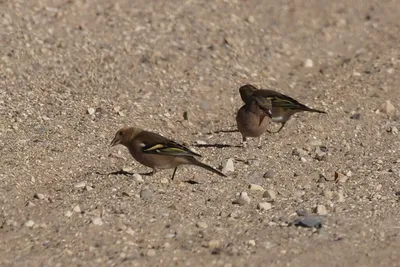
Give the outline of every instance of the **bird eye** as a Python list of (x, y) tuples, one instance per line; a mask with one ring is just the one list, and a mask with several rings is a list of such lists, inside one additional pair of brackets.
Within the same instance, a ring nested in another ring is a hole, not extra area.
[(121, 132), (120, 130), (119, 135), (122, 136), (122, 131)]

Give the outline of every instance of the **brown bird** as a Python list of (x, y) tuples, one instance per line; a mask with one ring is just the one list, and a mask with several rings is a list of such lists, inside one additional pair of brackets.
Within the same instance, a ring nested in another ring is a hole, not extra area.
[(212, 172), (225, 177), (226, 175), (219, 171), (197, 160), (195, 157), (201, 157), (201, 156), (182, 145), (153, 132), (145, 131), (139, 128), (131, 127), (119, 129), (111, 143), (111, 147), (120, 144), (126, 146), (135, 160), (144, 165), (153, 169), (152, 175), (154, 174), (160, 169), (164, 169), (175, 168), (171, 179), (173, 180), (178, 166), (188, 164), (199, 166)]
[[(261, 147), (262, 139), (262, 135), (266, 132), (270, 122), (270, 114), (264, 110), (258, 105), (256, 101), (250, 101), (250, 103), (247, 103), (239, 109), (236, 116), (236, 120), (238, 129), (242, 136), (242, 140), (243, 146), (246, 146), (247, 137), (259, 137), (258, 145), (259, 149)], [(269, 100), (265, 100), (265, 106)]]
[(253, 102), (253, 101), (270, 116), (273, 122), (281, 123), (281, 127), (279, 129), (276, 133), (280, 132), (292, 115), (299, 112), (305, 111), (312, 112), (328, 114), (326, 112), (315, 109), (310, 108), (300, 103), (296, 100), (290, 97), (275, 91), (271, 90), (258, 89), (252, 85), (248, 84), (240, 87), (239, 90), (242, 100), (247, 104)]

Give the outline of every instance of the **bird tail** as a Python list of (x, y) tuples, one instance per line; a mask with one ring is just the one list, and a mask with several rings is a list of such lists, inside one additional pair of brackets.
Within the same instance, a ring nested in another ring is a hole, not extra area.
[(226, 175), (225, 174), (210, 166), (201, 162), (194, 158), (191, 158), (190, 163), (197, 166), (201, 167), (207, 170), (219, 175), (220, 176), (226, 177)]
[(327, 114), (327, 112), (311, 108), (305, 106), (301, 108), (301, 110), (311, 112), (320, 113)]

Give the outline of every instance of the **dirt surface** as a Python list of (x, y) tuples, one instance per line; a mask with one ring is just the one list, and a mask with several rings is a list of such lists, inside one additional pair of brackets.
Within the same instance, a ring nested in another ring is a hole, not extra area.
[[(318, 0), (246, 1), (164, 1), (122, 0), (74, 1), (4, 1), (0, 2), (0, 204), (0, 266), (341, 266), (400, 266), (400, 140), (399, 136), (400, 70), (400, 3), (395, 0), (322, 1)], [(136, 163), (123, 146), (110, 148), (109, 144), (118, 128), (134, 125), (156, 132), (187, 145), (203, 155), (203, 161), (215, 167), (223, 167), (229, 158), (233, 159), (234, 168), (225, 179), (197, 167), (181, 167), (171, 182), (172, 170), (159, 171), (155, 176), (142, 175), (151, 170)], [(257, 140), (250, 140), (248, 149), (240, 147), (241, 136), (236, 130), (235, 114), (242, 104), (237, 88), (246, 83), (281, 91), (312, 107), (328, 111), (328, 115), (304, 113), (294, 116), (279, 134), (266, 134), (262, 149), (256, 147)], [(321, 229), (296, 227), (292, 224), (302, 209), (312, 215), (316, 206), (324, 221)], [(263, 210), (257, 208), (259, 203), (270, 201), (258, 187), (254, 183), (271, 192), (274, 201)], [(232, 204), (241, 192), (247, 192), (250, 202), (240, 201), (243, 205)]]

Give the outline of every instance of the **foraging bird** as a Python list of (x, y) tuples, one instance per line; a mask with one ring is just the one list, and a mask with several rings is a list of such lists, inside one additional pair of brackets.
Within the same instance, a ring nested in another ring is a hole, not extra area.
[(292, 115), (299, 112), (305, 111), (312, 112), (328, 114), (326, 112), (315, 109), (310, 108), (290, 97), (275, 91), (271, 90), (258, 89), (252, 85), (248, 84), (240, 87), (239, 90), (242, 99), (246, 104), (255, 101), (260, 108), (270, 115), (273, 122), (281, 123), (281, 127), (279, 129), (276, 133), (280, 132)]
[[(247, 103), (240, 108), (237, 113), (236, 118), (237, 125), (238, 129), (242, 136), (242, 142), (245, 147), (247, 137), (259, 137), (258, 145), (259, 149), (261, 147), (262, 137), (260, 136), (266, 132), (271, 119), (270, 118), (270, 114), (264, 110), (258, 105), (256, 101), (250, 101), (250, 103)], [(266, 99), (264, 104), (268, 105), (267, 102), (270, 101)]]
[(119, 129), (111, 143), (111, 147), (120, 144), (126, 146), (135, 160), (144, 165), (153, 169), (152, 175), (154, 174), (160, 169), (175, 168), (171, 179), (173, 180), (178, 166), (188, 164), (199, 166), (221, 176), (226, 176), (225, 174), (197, 160), (195, 157), (201, 157), (201, 156), (182, 145), (153, 132), (145, 131), (139, 128), (131, 127)]

